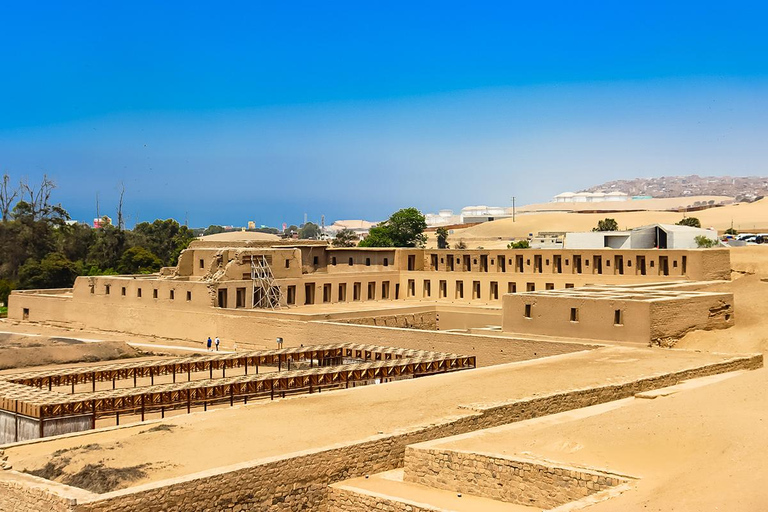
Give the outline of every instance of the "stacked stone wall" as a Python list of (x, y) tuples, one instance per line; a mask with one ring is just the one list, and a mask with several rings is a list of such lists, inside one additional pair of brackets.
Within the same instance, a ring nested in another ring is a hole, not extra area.
[(599, 472), (530, 461), (491, 456), (483, 454), (448, 450), (407, 448), (405, 456), (404, 480), (435, 488), (473, 495), (511, 503), (548, 509), (562, 505), (627, 482), (626, 478)]
[(333, 487), (329, 489), (327, 501), (327, 510), (334, 512), (368, 512), (374, 510), (380, 512), (447, 512), (442, 509), (388, 498), (381, 496), (366, 494), (340, 487)]

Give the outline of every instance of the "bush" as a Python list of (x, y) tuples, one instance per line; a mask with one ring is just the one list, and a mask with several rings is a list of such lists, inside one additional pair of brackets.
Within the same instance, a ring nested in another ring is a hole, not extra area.
[(680, 221), (676, 223), (676, 225), (693, 227), (697, 228), (701, 228), (701, 224), (698, 218), (694, 217), (685, 217)]
[(717, 241), (707, 237), (703, 235), (700, 235), (694, 238), (698, 248), (711, 248), (717, 245)]
[(612, 218), (607, 218), (599, 221), (597, 227), (592, 230), (594, 231), (618, 231), (619, 229), (618, 224), (616, 220)]
[(522, 240), (514, 242), (510, 242), (507, 247), (509, 249), (525, 249), (530, 248), (530, 244), (528, 240)]

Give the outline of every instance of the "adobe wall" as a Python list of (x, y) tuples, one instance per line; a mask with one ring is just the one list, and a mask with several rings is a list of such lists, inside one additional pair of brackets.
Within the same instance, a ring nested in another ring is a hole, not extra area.
[(29, 475), (7, 471), (0, 474), (0, 510), (11, 512), (72, 512), (77, 501), (77, 497), (82, 497), (92, 493), (60, 485), (56, 483)]
[(483, 497), (505, 502), (547, 509), (565, 504), (627, 482), (627, 479), (601, 472), (572, 468), (551, 463), (546, 464), (537, 462), (463, 451), (407, 447), (404, 459), (404, 481), (413, 482), (430, 487)]
[[(638, 301), (595, 299), (580, 297), (523, 295), (509, 295), (504, 298), (502, 329), (506, 332), (544, 335), (582, 339), (624, 341), (648, 344), (651, 338), (651, 324), (650, 303)], [(622, 311), (622, 325), (615, 325), (614, 317), (616, 309)], [(578, 309), (578, 321), (571, 321), (571, 308)], [(525, 305), (531, 305), (531, 318), (525, 316)]]
[(339, 323), (345, 323), (359, 325), (378, 326), (430, 330), (437, 330), (438, 326), (437, 321), (437, 311), (431, 311), (432, 312), (412, 313), (356, 318), (338, 320)]
[[(762, 367), (762, 354), (752, 356), (736, 357), (726, 361), (664, 375), (589, 389), (576, 390), (522, 400), (485, 408), (479, 407), (465, 416), (442, 423), (369, 438), (364, 441), (254, 461), (100, 495), (78, 499), (76, 505), (52, 510), (78, 512), (142, 512), (155, 509), (167, 512), (203, 512), (213, 510), (264, 511), (273, 512), (309, 510), (327, 510), (328, 485), (347, 479), (403, 467), (406, 446), (437, 439), (629, 397), (636, 393), (676, 384), (683, 380), (729, 371)], [(1, 496), (9, 503), (19, 503), (19, 510), (40, 510), (33, 508), (40, 498), (27, 493), (25, 486), (15, 487), (5, 483), (8, 472), (0, 473)], [(10, 472), (12, 478), (22, 479), (31, 477)]]
[(474, 354), (480, 366), (566, 353), (591, 348), (584, 344), (560, 343), (512, 338), (346, 324), (335, 322), (284, 320), (268, 313), (214, 308), (195, 310), (174, 310), (171, 316), (166, 309), (146, 305), (136, 306), (131, 304), (90, 302), (86, 306), (70, 298), (37, 296), (39, 294), (12, 294), (9, 306), (9, 318), (21, 319), (21, 308), (29, 308), (29, 321), (69, 323), (74, 326), (87, 326), (103, 330), (162, 337), (195, 340), (202, 344), (210, 336), (220, 336), (224, 349), (236, 342), (239, 349), (275, 348), (276, 337), (283, 337), (285, 347), (344, 342), (364, 343), (443, 352)]
[(660, 301), (652, 303), (650, 311), (651, 316), (650, 337), (652, 344), (667, 347), (672, 346), (688, 332), (698, 329), (703, 330), (722, 329), (732, 327), (735, 323), (734, 301), (733, 293), (721, 293), (699, 297), (687, 298), (683, 301), (679, 300), (671, 301)]

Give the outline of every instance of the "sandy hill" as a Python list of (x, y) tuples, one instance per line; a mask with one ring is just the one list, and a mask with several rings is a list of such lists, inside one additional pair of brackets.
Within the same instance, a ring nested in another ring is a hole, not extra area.
[[(683, 213), (649, 211), (645, 212), (619, 212), (607, 214), (557, 213), (542, 213), (519, 215), (514, 223), (511, 218), (497, 220), (462, 229), (457, 229), (449, 236), (449, 244), (464, 240), (470, 248), (481, 246), (488, 248), (506, 247), (506, 242), (514, 238), (524, 238), (542, 232), (556, 232), (589, 231), (596, 226), (598, 221), (607, 217), (613, 218), (618, 222), (620, 229), (630, 229), (654, 223), (664, 223), (673, 224), (682, 219)], [(742, 232), (768, 232), (768, 198), (752, 203), (741, 203), (695, 212), (688, 215), (696, 217), (701, 221), (702, 227), (723, 231), (731, 226)], [(429, 242), (434, 243), (433, 236)]]
[(597, 210), (620, 211), (643, 210), (655, 210), (659, 211), (697, 206), (702, 203), (725, 204), (733, 202), (733, 198), (728, 196), (689, 196), (685, 197), (658, 198), (615, 202), (607, 201), (594, 203), (588, 202), (552, 202), (527, 205), (516, 209), (518, 213), (554, 211), (593, 211)]

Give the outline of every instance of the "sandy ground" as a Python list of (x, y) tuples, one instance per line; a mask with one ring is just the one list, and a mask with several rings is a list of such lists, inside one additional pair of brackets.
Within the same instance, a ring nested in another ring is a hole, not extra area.
[[(666, 223), (673, 224), (682, 219), (683, 213), (648, 211), (646, 212), (623, 212), (606, 214), (558, 213), (544, 213), (519, 215), (514, 223), (510, 218), (479, 224), (470, 228), (456, 229), (449, 237), (449, 242), (452, 246), (460, 240), (464, 240), (468, 247), (503, 248), (513, 238), (524, 238), (540, 232), (558, 232), (591, 231), (599, 221), (609, 216), (618, 222), (620, 229), (629, 229), (654, 223)], [(694, 212), (689, 215), (699, 218), (703, 228), (714, 228), (722, 232), (732, 226), (741, 232), (768, 232), (768, 198), (754, 203), (733, 205)], [(434, 247), (435, 237), (430, 235), (430, 246)]]
[(44, 466), (57, 450), (67, 450), (65, 474), (76, 472), (86, 464), (104, 462), (107, 466), (118, 468), (150, 463), (147, 477), (134, 483), (173, 477), (245, 461), (333, 445), (342, 441), (361, 440), (381, 432), (386, 433), (470, 414), (466, 407), (475, 404), (493, 404), (566, 390), (635, 380), (641, 376), (660, 374), (722, 360), (724, 356), (697, 352), (607, 347), (597, 350), (392, 383), (256, 403), (247, 406), (174, 417), (163, 422), (173, 426), (167, 431), (152, 431), (150, 425), (139, 425), (111, 431), (96, 431), (85, 435), (10, 448), (5, 451), (15, 469), (35, 469)]
[(535, 420), (495, 429), (455, 442), (442, 443), (447, 448), (546, 460), (564, 464), (605, 470), (638, 478), (633, 489), (620, 496), (588, 508), (595, 511), (764, 511), (768, 502), (768, 488), (764, 485), (768, 460), (764, 451), (768, 441), (768, 370), (763, 368), (715, 383), (656, 399), (628, 399), (625, 406), (615, 403), (600, 414), (572, 419), (567, 417), (580, 415), (565, 413), (562, 423), (552, 416), (541, 422)]
[(122, 341), (106, 341), (102, 343), (90, 343), (67, 337), (39, 336), (29, 336), (22, 334), (0, 333), (0, 370), (31, 367), (55, 364), (104, 361), (140, 357), (142, 352)]

